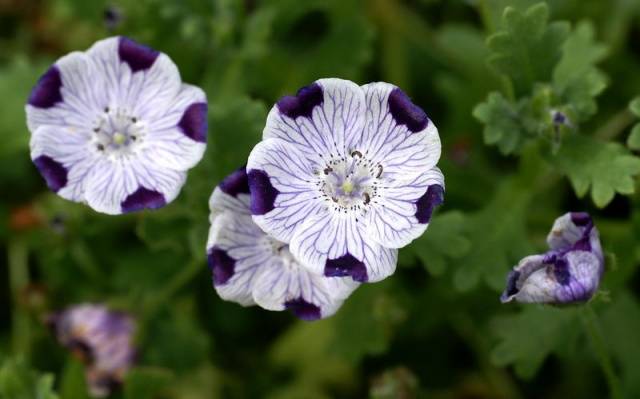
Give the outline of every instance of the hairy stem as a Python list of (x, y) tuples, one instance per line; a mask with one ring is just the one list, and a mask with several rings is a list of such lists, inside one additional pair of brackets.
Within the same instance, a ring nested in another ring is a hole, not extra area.
[(8, 241), (8, 262), (9, 280), (12, 303), (12, 348), (15, 354), (19, 354), (28, 357), (30, 350), (30, 322), (29, 317), (24, 308), (20, 297), (24, 289), (29, 284), (28, 257), (28, 249), (23, 237), (15, 236)]
[(604, 140), (611, 140), (615, 138), (623, 132), (635, 121), (636, 117), (631, 112), (631, 111), (625, 108), (625, 109), (615, 114), (602, 125), (595, 133), (595, 137)]
[(610, 397), (613, 399), (621, 399), (623, 398), (618, 378), (614, 370), (613, 364), (607, 348), (599, 325), (598, 318), (593, 309), (590, 305), (586, 305), (580, 312), (582, 320), (591, 342), (599, 361), (600, 366), (606, 378), (610, 393)]
[(498, 397), (514, 399), (519, 399), (523, 397), (518, 388), (516, 383), (512, 380), (508, 373), (501, 368), (496, 367), (490, 362), (489, 355), (491, 345), (484, 335), (477, 333), (477, 327), (468, 313), (464, 312), (454, 314), (450, 318), (451, 324), (459, 335), (462, 337), (473, 351), (484, 375), (489, 384), (492, 386)]
[(154, 296), (152, 300), (148, 302), (145, 308), (145, 316), (148, 318), (152, 317), (163, 304), (164, 304), (195, 277), (198, 273), (202, 271), (202, 261), (199, 259), (193, 259), (178, 273)]

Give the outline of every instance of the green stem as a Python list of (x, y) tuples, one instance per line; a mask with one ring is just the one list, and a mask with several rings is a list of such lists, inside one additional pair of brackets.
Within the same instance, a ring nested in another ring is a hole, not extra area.
[(631, 113), (631, 111), (625, 108), (625, 109), (615, 114), (609, 119), (596, 131), (595, 136), (600, 139), (608, 141), (613, 139), (626, 130), (637, 118)]
[(618, 378), (614, 370), (612, 361), (607, 349), (604, 338), (600, 329), (597, 316), (593, 309), (590, 305), (585, 305), (580, 313), (583, 323), (590, 338), (593, 347), (599, 360), (600, 366), (605, 375), (612, 399), (622, 399), (623, 397)]
[(96, 281), (102, 281), (104, 277), (99, 266), (84, 240), (76, 240), (71, 247), (71, 254), (80, 269), (84, 272), (86, 276), (91, 278)]
[(198, 273), (202, 271), (202, 263), (201, 259), (192, 259), (172, 280), (153, 297), (153, 300), (149, 301), (144, 309), (145, 317), (150, 318), (155, 314), (160, 307), (193, 279)]
[(29, 317), (22, 305), (21, 296), (22, 292), (29, 282), (28, 259), (28, 249), (23, 237), (15, 236), (8, 241), (8, 257), (9, 279), (13, 310), (12, 313), (12, 346), (15, 354), (20, 354), (28, 358), (30, 350), (30, 322)]
[(503, 369), (496, 367), (491, 363), (489, 355), (490, 348), (490, 344), (484, 335), (478, 333), (477, 327), (467, 312), (460, 312), (450, 316), (450, 320), (451, 324), (459, 335), (465, 340), (467, 344), (473, 351), (483, 374), (496, 393), (498, 393), (497, 397), (515, 399), (519, 399), (523, 397), (514, 381)]

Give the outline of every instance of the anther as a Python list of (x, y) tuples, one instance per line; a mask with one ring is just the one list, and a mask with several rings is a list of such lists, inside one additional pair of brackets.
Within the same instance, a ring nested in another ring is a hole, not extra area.
[(377, 165), (378, 170), (378, 174), (377, 172), (376, 178), (380, 178), (383, 172), (383, 168), (382, 165)]

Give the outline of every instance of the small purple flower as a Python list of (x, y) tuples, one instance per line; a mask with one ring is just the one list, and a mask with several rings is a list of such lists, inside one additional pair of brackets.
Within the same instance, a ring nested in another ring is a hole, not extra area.
[(590, 216), (586, 213), (573, 212), (564, 215), (556, 220), (547, 238), (550, 250), (544, 254), (528, 256), (521, 260), (517, 266), (510, 272), (507, 278), (507, 286), (501, 297), (503, 303), (514, 301), (525, 303), (542, 303), (559, 305), (582, 303), (588, 301), (597, 290), (604, 270), (604, 260), (598, 232)]
[(110, 311), (102, 305), (92, 304), (82, 304), (73, 306), (49, 317), (48, 322), (60, 343), (71, 351), (82, 360), (86, 367), (85, 371), (87, 382), (91, 395), (98, 397), (106, 397), (117, 387), (123, 383), (125, 375), (132, 366), (136, 355), (133, 341), (135, 330), (135, 324), (133, 319), (125, 313)]
[(66, 199), (77, 202), (84, 202), (97, 211), (109, 214), (115, 214), (162, 207), (177, 196), (186, 179), (187, 170), (196, 165), (202, 157), (206, 146), (207, 124), (207, 102), (205, 94), (200, 88), (182, 83), (177, 67), (168, 56), (124, 37), (114, 37), (96, 42), (87, 52), (73, 52), (57, 60), (40, 79), (32, 91), (26, 106), (27, 124), (32, 134), (30, 143), (32, 159), (51, 190)]
[(399, 88), (387, 83), (375, 83), (359, 86), (352, 82), (338, 79), (321, 79), (302, 89), (294, 96), (287, 96), (279, 100), (269, 113), (262, 141), (252, 151), (247, 165), (253, 220), (266, 232), (281, 242), (289, 243), (292, 254), (315, 274), (329, 276), (348, 276), (359, 282), (377, 282), (395, 272), (398, 249), (408, 244), (426, 230), (435, 207), (443, 202), (444, 178), (436, 164), (440, 157), (441, 145), (437, 129), (422, 109), (416, 106)]
[(210, 200), (211, 224), (207, 246), (208, 263), (212, 273), (214, 286), (221, 298), (247, 306), (256, 304), (268, 310), (278, 311), (289, 310), (298, 317), (304, 320), (314, 320), (331, 316), (358, 285), (349, 278), (331, 278), (311, 273), (294, 258), (287, 245), (267, 235), (252, 220), (250, 212), (250, 196), (246, 171), (244, 166), (225, 178), (213, 192)]

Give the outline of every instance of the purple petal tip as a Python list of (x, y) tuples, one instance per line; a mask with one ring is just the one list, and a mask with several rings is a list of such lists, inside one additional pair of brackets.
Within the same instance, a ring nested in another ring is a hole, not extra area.
[(351, 276), (354, 281), (361, 282), (363, 283), (368, 281), (368, 277), (366, 267), (364, 263), (353, 256), (348, 252), (344, 255), (335, 259), (327, 259), (325, 264), (324, 275), (327, 277), (340, 277)]
[(185, 111), (178, 125), (184, 134), (193, 140), (199, 142), (206, 143), (207, 139), (207, 127), (208, 129), (207, 113), (208, 107), (206, 103), (193, 103)]
[(27, 102), (32, 106), (40, 108), (48, 108), (53, 106), (57, 103), (63, 101), (61, 93), (62, 82), (59, 69), (53, 64), (38, 81), (32, 91)]
[(246, 172), (246, 168), (243, 166), (224, 178), (219, 185), (220, 189), (227, 194), (235, 197), (239, 194), (248, 194), (250, 193), (248, 180), (248, 176)]
[(321, 311), (319, 307), (313, 304), (306, 301), (302, 298), (292, 300), (285, 302), (285, 308), (289, 310), (297, 317), (302, 320), (308, 321), (312, 321), (317, 320), (321, 318)]
[(227, 252), (221, 249), (214, 247), (209, 251), (207, 259), (210, 270), (211, 270), (214, 286), (218, 286), (227, 283), (234, 274), (235, 268), (235, 260), (229, 256)]
[(298, 91), (296, 96), (286, 96), (281, 98), (277, 103), (278, 110), (283, 114), (293, 119), (300, 117), (305, 117), (310, 118), (314, 108), (323, 103), (323, 92), (321, 87), (316, 83), (302, 88)]
[(264, 170), (252, 169), (248, 171), (248, 180), (251, 196), (251, 211), (253, 215), (263, 215), (273, 210), (274, 208), (274, 203), (279, 192), (278, 190), (274, 188), (267, 173)]
[(166, 205), (166, 201), (162, 193), (140, 186), (137, 190), (129, 195), (121, 204), (122, 212), (126, 213), (143, 210), (144, 209), (157, 209)]
[(45, 180), (48, 186), (52, 191), (57, 192), (67, 184), (67, 177), (68, 171), (62, 164), (50, 157), (45, 155), (42, 155), (33, 160), (33, 162)]
[(404, 125), (412, 132), (418, 132), (423, 130), (427, 127), (429, 120), (425, 112), (419, 107), (411, 102), (410, 98), (401, 90), (398, 88), (394, 88), (389, 95), (388, 104), (390, 112), (397, 124)]
[(438, 184), (429, 186), (427, 190), (423, 196), (419, 198), (416, 204), (417, 209), (416, 210), (415, 216), (419, 223), (424, 224), (429, 223), (433, 212), (435, 208), (444, 202), (444, 188)]
[(148, 47), (140, 44), (126, 37), (120, 37), (119, 41), (118, 50), (119, 57), (122, 62), (126, 62), (134, 73), (139, 71), (148, 69), (153, 65), (159, 54), (159, 52)]

